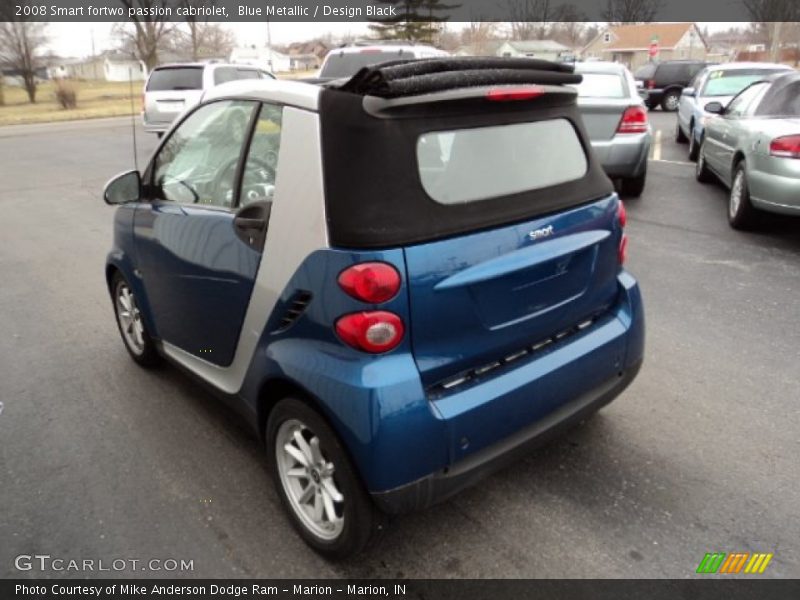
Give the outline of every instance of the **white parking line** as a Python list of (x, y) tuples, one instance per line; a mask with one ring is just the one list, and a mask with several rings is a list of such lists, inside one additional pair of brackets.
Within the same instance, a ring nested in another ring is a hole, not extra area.
[(653, 148), (653, 152), (652, 159), (657, 161), (661, 160), (662, 133), (662, 130), (658, 129), (655, 133), (655, 138)]
[(689, 166), (694, 166), (694, 163), (685, 161), (678, 161), (674, 160), (662, 159), (651, 158), (650, 160), (654, 162), (658, 162), (670, 164)]

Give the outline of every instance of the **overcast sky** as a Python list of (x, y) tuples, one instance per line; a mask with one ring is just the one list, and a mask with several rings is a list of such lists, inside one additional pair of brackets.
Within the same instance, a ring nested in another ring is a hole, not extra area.
[[(111, 34), (113, 23), (49, 23), (48, 30), (50, 41), (49, 46), (53, 53), (63, 57), (82, 57), (91, 55), (93, 38), (96, 52), (116, 48), (118, 43)], [(367, 23), (313, 22), (284, 22), (270, 24), (272, 42), (277, 46), (297, 41), (303, 41), (330, 33), (338, 36), (351, 33), (357, 36), (366, 36), (369, 32)], [(234, 31), (239, 45), (265, 44), (267, 36), (267, 23), (230, 23), (222, 25)], [(701, 28), (707, 25), (711, 31), (744, 25), (740, 23), (713, 22), (715, 23), (697, 23)], [(459, 29), (464, 24), (452, 23), (448, 27)]]

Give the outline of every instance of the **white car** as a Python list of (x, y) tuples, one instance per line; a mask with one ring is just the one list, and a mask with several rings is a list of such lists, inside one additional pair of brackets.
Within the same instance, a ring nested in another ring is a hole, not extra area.
[(193, 63), (169, 64), (156, 67), (151, 71), (144, 88), (142, 112), (142, 118), (145, 131), (155, 133), (161, 136), (171, 125), (178, 115), (199, 103), (205, 91), (226, 82), (245, 79), (275, 79), (271, 73), (251, 65), (208, 62), (210, 63)]
[(432, 46), (407, 42), (386, 43), (382, 42), (358, 42), (353, 45), (343, 47), (332, 50), (326, 55), (318, 75), (319, 79), (338, 79), (351, 77), (362, 68), (384, 62), (407, 59), (420, 59), (449, 56), (449, 53)]

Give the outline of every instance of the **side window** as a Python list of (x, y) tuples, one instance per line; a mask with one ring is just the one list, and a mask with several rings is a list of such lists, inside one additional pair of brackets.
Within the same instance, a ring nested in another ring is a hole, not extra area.
[(271, 201), (274, 191), (280, 144), (283, 106), (271, 104), (263, 104), (260, 110), (245, 164), (239, 206), (245, 206), (253, 202), (264, 201)]
[(764, 83), (749, 86), (744, 90), (730, 102), (726, 110), (726, 115), (734, 117), (740, 117), (748, 114), (750, 106), (755, 104), (754, 100), (760, 97), (768, 84)]
[(244, 101), (221, 101), (202, 106), (193, 113), (175, 130), (159, 152), (154, 161), (152, 184), (154, 198), (188, 204), (208, 205), (228, 208), (232, 206), (236, 174), (252, 115), (257, 103)]
[(237, 69), (230, 67), (218, 67), (214, 69), (213, 77), (214, 79), (214, 86), (218, 85), (239, 79), (237, 73)]

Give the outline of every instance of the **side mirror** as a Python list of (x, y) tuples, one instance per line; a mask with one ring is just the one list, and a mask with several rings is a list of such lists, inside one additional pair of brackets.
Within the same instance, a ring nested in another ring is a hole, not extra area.
[(135, 170), (120, 173), (110, 180), (106, 185), (104, 189), (104, 201), (110, 205), (118, 205), (137, 201), (141, 198), (142, 186), (140, 173)]
[(719, 102), (714, 101), (709, 103), (704, 106), (704, 110), (709, 113), (719, 115), (723, 114), (724, 110), (724, 106)]
[(688, 87), (683, 89), (682, 94), (684, 96), (691, 97), (695, 97), (696, 93), (695, 89), (691, 87)]

